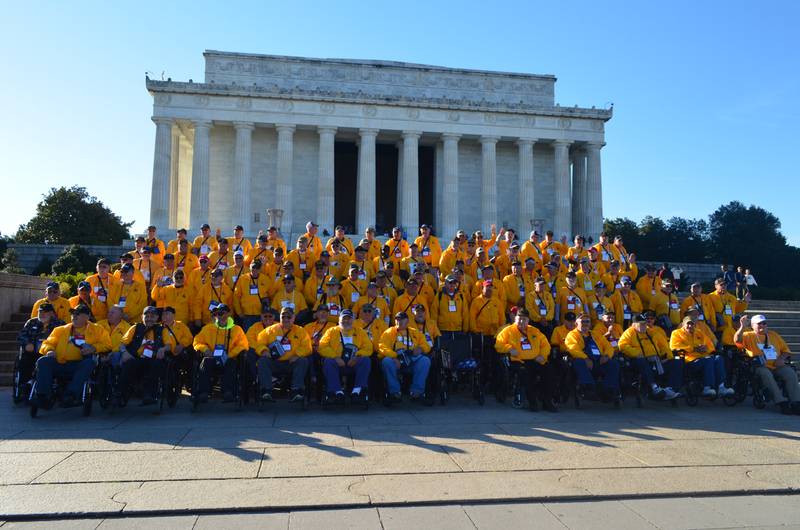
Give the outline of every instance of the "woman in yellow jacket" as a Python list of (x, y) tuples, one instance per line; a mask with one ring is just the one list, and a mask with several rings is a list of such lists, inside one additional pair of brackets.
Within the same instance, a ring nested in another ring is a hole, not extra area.
[(409, 326), (409, 315), (405, 312), (398, 312), (395, 316), (395, 325), (387, 329), (381, 336), (379, 347), (379, 357), (390, 400), (398, 403), (402, 398), (398, 375), (399, 371), (411, 374), (412, 380), (409, 393), (412, 400), (418, 399), (424, 395), (427, 379), (431, 364), (430, 358), (426, 355), (431, 349), (423, 334), (414, 327)]
[(263, 401), (270, 402), (274, 401), (272, 394), (272, 374), (291, 374), (291, 393), (290, 402), (303, 401), (305, 390), (305, 379), (309, 364), (309, 359), (312, 353), (312, 345), (310, 337), (305, 329), (295, 324), (295, 312), (289, 308), (283, 308), (280, 313), (280, 322), (263, 329), (259, 334), (257, 340), (256, 353), (258, 357), (255, 363), (258, 376), (261, 397)]
[(89, 321), (91, 310), (87, 305), (80, 305), (71, 310), (71, 323), (54, 328), (50, 335), (42, 343), (39, 352), (42, 356), (37, 360), (35, 398), (39, 404), (47, 407), (50, 403), (54, 377), (62, 377), (71, 379), (62, 402), (64, 406), (80, 405), (80, 398), (84, 383), (90, 376), (95, 364), (94, 355), (108, 352), (111, 348), (110, 337), (104, 328)]
[(354, 326), (354, 316), (351, 310), (345, 308), (339, 316), (339, 325), (331, 328), (325, 333), (320, 341), (319, 354), (324, 359), (322, 369), (325, 377), (327, 398), (343, 405), (345, 397), (341, 382), (342, 375), (354, 374), (354, 381), (351, 393), (351, 402), (357, 402), (366, 400), (366, 391), (371, 365), (371, 357), (373, 350), (373, 343), (365, 331)]
[(573, 362), (573, 368), (580, 384), (582, 393), (591, 395), (595, 393), (596, 377), (603, 377), (603, 386), (608, 396), (618, 405), (620, 400), (619, 387), (619, 363), (614, 356), (614, 349), (601, 332), (591, 330), (591, 317), (586, 313), (578, 315), (576, 328), (568, 333), (565, 338), (565, 346)]
[(210, 378), (212, 372), (223, 372), (223, 391), (224, 401), (229, 402), (233, 400), (234, 392), (235, 371), (237, 367), (237, 357), (249, 348), (246, 336), (242, 328), (234, 323), (229, 306), (223, 303), (216, 306), (213, 311), (213, 321), (205, 325), (193, 340), (193, 348), (202, 358), (199, 369), (200, 379), (198, 401), (203, 402), (207, 401), (210, 391)]
[[(680, 391), (682, 384), (684, 365), (682, 359), (674, 357), (666, 340), (663, 336), (650, 333), (647, 328), (647, 319), (639, 314), (635, 314), (632, 319), (631, 327), (624, 331), (619, 340), (619, 349), (632, 365), (638, 369), (648, 387), (652, 397), (672, 400), (680, 397)], [(655, 381), (654, 371), (667, 374), (668, 386), (662, 389)]]
[(694, 373), (702, 372), (704, 387), (702, 393), (703, 397), (715, 398), (718, 394), (722, 396), (733, 395), (733, 389), (727, 388), (724, 383), (725, 379), (725, 372), (724, 359), (719, 355), (715, 354), (713, 343), (702, 331), (698, 330), (695, 323), (689, 315), (682, 320), (680, 327), (672, 331), (670, 338), (670, 350), (683, 354), (690, 371)]
[[(538, 410), (537, 399), (541, 400), (544, 409), (551, 412), (558, 412), (553, 403), (553, 392), (556, 376), (553, 368), (549, 362), (550, 347), (547, 337), (534, 327), (529, 324), (529, 312), (521, 307), (516, 314), (514, 323), (502, 329), (497, 336), (495, 346), (496, 351), (500, 354), (506, 355), (512, 367), (524, 366), (526, 394), (530, 410)], [(522, 405), (520, 397), (515, 395), (513, 405), (518, 408)]]

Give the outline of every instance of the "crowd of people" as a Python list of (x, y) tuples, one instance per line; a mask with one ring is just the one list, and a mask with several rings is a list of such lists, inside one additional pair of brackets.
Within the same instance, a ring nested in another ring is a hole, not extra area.
[(652, 399), (674, 400), (686, 392), (686, 377), (697, 377), (704, 398), (731, 397), (731, 351), (754, 364), (753, 372), (782, 412), (800, 414), (800, 389), (787, 346), (762, 315), (743, 316), (751, 297), (735, 275), (732, 289), (727, 269), (707, 294), (697, 282), (679, 299), (675, 275), (648, 265), (640, 272), (635, 255), (626, 249), (622, 238), (602, 234), (593, 246), (577, 234), (571, 246), (534, 230), (522, 241), (514, 230), (492, 228), (490, 235), (460, 231), (443, 246), (426, 224), (413, 241), (404, 239), (398, 227), (384, 244), (368, 228), (360, 241), (351, 241), (340, 227), (323, 243), (315, 223), (307, 223), (307, 231), (288, 247), (273, 226), (250, 242), (239, 225), (225, 238), (205, 224), (192, 240), (183, 228), (165, 245), (153, 225), (117, 263), (103, 257), (70, 299), (63, 297), (58, 283), (50, 282), (19, 337), (18, 381), (31, 384), (30, 399), (42, 406), (53, 403), (54, 380), (67, 380), (60, 403), (65, 406), (80, 404), (81, 389), (98, 364), (109, 363), (118, 373), (119, 405), (125, 405), (131, 388), (140, 389), (144, 404), (155, 402), (157, 381), (166, 361), (174, 358), (185, 371), (199, 358), (197, 387), (191, 389), (199, 403), (208, 400), (217, 381), (225, 401), (234, 399), (236, 370), (244, 366), (245, 376), (257, 382), (260, 401), (274, 402), (273, 380), (288, 377), (291, 401), (304, 401), (310, 382), (324, 382), (324, 399), (334, 403), (366, 401), (368, 387), (380, 384), (387, 403), (402, 401), (404, 390), (412, 401), (432, 398), (431, 372), (445, 361), (454, 371), (482, 365), (480, 384), (493, 389), (500, 399), (502, 375), (515, 372), (525, 392), (514, 398), (513, 405), (556, 412), (566, 385), (582, 396), (620, 403), (622, 371), (632, 372)]

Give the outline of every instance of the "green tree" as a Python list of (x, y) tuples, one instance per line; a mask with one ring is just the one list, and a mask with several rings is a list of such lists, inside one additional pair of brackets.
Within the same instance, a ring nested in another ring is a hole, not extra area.
[(129, 239), (129, 228), (133, 223), (125, 223), (99, 200), (89, 195), (84, 187), (74, 186), (70, 188), (63, 187), (51, 189), (37, 206), (36, 215), (27, 223), (19, 227), (16, 237), (18, 243), (49, 243), (97, 245), (120, 245), (123, 239)]
[(18, 263), (18, 256), (16, 250), (12, 248), (13, 249), (7, 249), (3, 255), (2, 260), (0, 260), (0, 265), (2, 265), (2, 271), (7, 273), (22, 274), (26, 274), (25, 270), (20, 267)]
[(64, 249), (62, 253), (56, 260), (52, 267), (52, 273), (57, 275), (81, 273), (94, 270), (96, 264), (97, 258), (89, 253), (86, 249), (78, 245), (70, 245)]

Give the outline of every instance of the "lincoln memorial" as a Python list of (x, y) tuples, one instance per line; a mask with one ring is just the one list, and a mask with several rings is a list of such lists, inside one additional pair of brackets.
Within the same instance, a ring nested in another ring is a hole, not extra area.
[(182, 227), (197, 231), (205, 221), (226, 233), (239, 223), (251, 237), (267, 226), (267, 209), (281, 209), (280, 228), (286, 238), (305, 232), (305, 223), (311, 219), (330, 232), (337, 224), (359, 233), (374, 225), (381, 234), (397, 224), (414, 235), (420, 223), (429, 223), (446, 242), (458, 229), (487, 231), (491, 224), (515, 228), (525, 234), (533, 227), (569, 236), (579, 233), (596, 238), (602, 227), (601, 149), (604, 144), (604, 124), (612, 117), (612, 110), (563, 106), (555, 104), (555, 76), (475, 70), (376, 60), (323, 59), (206, 51), (204, 81), (146, 80), (146, 86), (154, 101), (152, 121), (156, 124), (150, 221), (163, 233)]

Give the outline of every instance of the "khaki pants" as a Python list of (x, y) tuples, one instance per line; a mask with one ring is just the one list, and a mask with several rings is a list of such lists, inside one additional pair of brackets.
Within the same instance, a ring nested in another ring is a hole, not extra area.
[(785, 366), (771, 370), (764, 366), (757, 368), (756, 373), (760, 380), (762, 385), (767, 389), (773, 397), (773, 399), (776, 404), (784, 402), (786, 400), (775, 379), (780, 379), (784, 382), (789, 401), (794, 402), (800, 401), (800, 386), (798, 386), (798, 381), (797, 374), (793, 368)]

